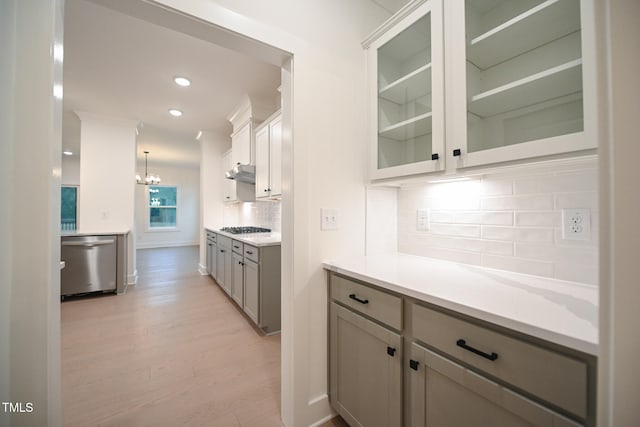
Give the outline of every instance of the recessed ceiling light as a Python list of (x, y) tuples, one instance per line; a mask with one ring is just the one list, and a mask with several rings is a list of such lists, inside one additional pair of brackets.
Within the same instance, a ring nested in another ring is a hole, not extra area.
[(181, 110), (175, 109), (170, 109), (168, 110), (169, 114), (170, 114), (175, 117), (179, 117), (183, 115), (183, 112)]
[(69, 156), (73, 155), (73, 152), (69, 151), (63, 151), (63, 154)]
[(183, 77), (179, 76), (177, 76), (174, 78), (174, 82), (180, 86), (186, 87), (190, 86), (191, 82), (188, 78)]

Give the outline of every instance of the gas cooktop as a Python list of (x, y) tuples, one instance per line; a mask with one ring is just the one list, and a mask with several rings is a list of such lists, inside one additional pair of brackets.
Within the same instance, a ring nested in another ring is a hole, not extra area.
[(252, 226), (240, 226), (238, 227), (224, 227), (220, 229), (220, 231), (229, 232), (227, 233), (236, 234), (260, 233), (267, 233), (272, 231), (267, 228), (256, 227)]

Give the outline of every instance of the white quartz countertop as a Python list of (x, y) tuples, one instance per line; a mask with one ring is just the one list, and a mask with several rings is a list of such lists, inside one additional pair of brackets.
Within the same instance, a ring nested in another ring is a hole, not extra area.
[(526, 334), (593, 355), (598, 355), (598, 290), (596, 286), (504, 271), (397, 253), (353, 257), (323, 263), (326, 269), (402, 294)]
[(121, 235), (128, 234), (130, 230), (117, 230), (103, 231), (79, 230), (77, 231), (63, 231), (61, 234), (62, 237), (71, 236), (88, 236), (109, 235)]
[(217, 234), (232, 238), (232, 239), (258, 247), (269, 246), (276, 246), (281, 244), (281, 234), (276, 232), (262, 233), (250, 233), (234, 234), (218, 230), (206, 229)]

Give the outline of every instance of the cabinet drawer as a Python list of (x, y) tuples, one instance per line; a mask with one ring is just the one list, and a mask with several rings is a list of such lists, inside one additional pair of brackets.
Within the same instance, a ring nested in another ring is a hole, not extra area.
[(236, 240), (232, 240), (232, 251), (240, 255), (243, 255), (244, 251), (244, 244), (241, 242)]
[(244, 256), (249, 259), (257, 263), (259, 263), (259, 251), (257, 247), (252, 246), (245, 244), (244, 245)]
[(358, 311), (384, 323), (397, 330), (402, 330), (402, 302), (401, 298), (365, 285), (360, 284), (340, 276), (331, 275), (331, 298)]
[[(411, 322), (415, 338), (474, 367), (583, 418), (587, 416), (587, 364), (583, 361), (560, 354), (486, 328), (420, 305), (412, 304)], [(489, 356), (493, 356), (494, 360), (490, 360)]]
[(222, 235), (218, 235), (217, 240), (218, 247), (227, 250), (231, 250), (232, 239), (228, 237)]

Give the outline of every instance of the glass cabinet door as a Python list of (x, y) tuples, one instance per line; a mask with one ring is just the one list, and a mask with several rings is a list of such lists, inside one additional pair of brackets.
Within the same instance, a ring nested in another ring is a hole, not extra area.
[[(460, 0), (464, 5), (464, 42), (465, 60), (457, 64), (465, 69), (466, 99), (466, 153), (465, 166), (561, 153), (587, 148), (583, 137), (575, 138), (584, 131), (583, 94), (583, 55), (580, 0)], [(490, 154), (481, 152), (510, 147)], [(526, 144), (533, 141), (547, 141), (536, 145)], [(574, 135), (573, 141), (564, 137)], [(476, 152), (478, 161), (472, 161)]]
[(443, 144), (442, 131), (442, 104), (441, 19), (433, 9), (432, 2), (427, 2), (404, 19), (382, 37), (374, 42), (369, 49), (371, 73), (375, 72), (375, 82), (374, 95), (377, 107), (375, 122), (375, 155), (373, 171), (373, 179), (438, 170), (440, 148)]

